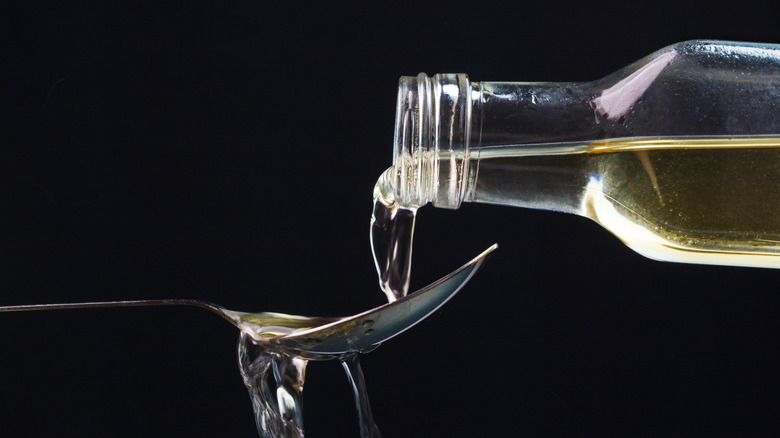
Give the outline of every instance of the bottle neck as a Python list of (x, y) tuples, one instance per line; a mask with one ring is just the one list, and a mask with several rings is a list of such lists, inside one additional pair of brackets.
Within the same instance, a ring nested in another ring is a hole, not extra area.
[(596, 137), (594, 130), (605, 127), (593, 122), (592, 108), (588, 103), (595, 92), (591, 83), (470, 82), (466, 74), (438, 74), (430, 78), (422, 73), (415, 77), (402, 77), (399, 83), (394, 144), (394, 165), (385, 175), (393, 189), (394, 201), (403, 206), (416, 208), (429, 203), (441, 208), (458, 209), (463, 201), (474, 200), (474, 185), (478, 172), (478, 163), (481, 150), (499, 146), (548, 143)]
[(406, 207), (419, 207), (430, 202), (437, 207), (456, 209), (463, 200), (465, 191), (464, 179), (468, 172), (468, 156), (472, 122), (472, 86), (465, 74), (437, 74), (431, 78), (422, 73), (416, 77), (401, 77), (399, 84), (394, 145), (394, 161), (390, 176), (397, 202)]

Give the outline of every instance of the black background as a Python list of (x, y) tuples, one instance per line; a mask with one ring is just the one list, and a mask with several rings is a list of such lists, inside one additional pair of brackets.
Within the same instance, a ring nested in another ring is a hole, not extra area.
[[(563, 5), (552, 2), (336, 6), (254, 1), (223, 2), (60, 2), (0, 4), (0, 305), (80, 301), (182, 297), (206, 299), (239, 310), (334, 316), (355, 313), (382, 303), (368, 244), (371, 192), (377, 176), (390, 164), (397, 81), (400, 75), (465, 71), (474, 80), (579, 81), (596, 79), (669, 44), (687, 39), (708, 38), (780, 43), (780, 25), (770, 8), (746, 3), (584, 2)], [(476, 436), (760, 436), (778, 433), (778, 346), (780, 302), (777, 271), (658, 263), (635, 254), (594, 223), (574, 216), (499, 207), (465, 205), (458, 212), (423, 208), (417, 224), (413, 290), (447, 273), (496, 241), (502, 246), (474, 282), (431, 318), (362, 359), (375, 416), (385, 437)], [(235, 363), (236, 330), (210, 313), (188, 308), (143, 308), (4, 314), (0, 318), (0, 433), (4, 436), (158, 437), (169, 436), (256, 436), (250, 405)], [(336, 361), (309, 365), (304, 401), (307, 437), (358, 436), (357, 420), (346, 381)]]

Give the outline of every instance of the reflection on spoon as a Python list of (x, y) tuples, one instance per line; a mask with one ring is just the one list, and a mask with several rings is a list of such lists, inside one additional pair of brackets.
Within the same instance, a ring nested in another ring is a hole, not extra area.
[(303, 437), (301, 401), (306, 366), (309, 360), (324, 360), (337, 359), (342, 362), (355, 396), (363, 438), (376, 438), (381, 435), (373, 420), (361, 368), (357, 358), (358, 353), (369, 353), (383, 342), (405, 331), (430, 315), (457, 293), (470, 279), (497, 245), (493, 245), (464, 266), (421, 290), (392, 302), (352, 316), (340, 318), (306, 317), (267, 312), (251, 313), (232, 311), (206, 301), (183, 299), (122, 301), (8, 306), (0, 306), (0, 312), (87, 308), (183, 305), (199, 307), (217, 314), (241, 330), (238, 348), (239, 363), (242, 376), (251, 396), (259, 434), (264, 438)]

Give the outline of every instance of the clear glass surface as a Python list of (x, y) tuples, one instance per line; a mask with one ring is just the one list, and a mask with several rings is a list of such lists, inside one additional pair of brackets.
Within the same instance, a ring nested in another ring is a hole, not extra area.
[[(689, 41), (670, 46), (646, 57), (603, 79), (580, 83), (471, 82), (463, 75), (418, 76), (417, 82), (435, 84), (412, 88), (410, 78), (402, 78), (399, 95), (424, 92), (431, 95), (424, 98), (398, 98), (402, 117), (396, 130), (395, 162), (384, 178), (385, 191), (400, 194), (398, 203), (456, 208), (464, 201), (552, 210), (582, 215), (595, 220), (641, 254), (655, 259), (684, 262), (780, 268), (780, 45), (712, 41)], [(415, 120), (423, 120), (410, 128), (400, 126)], [(464, 105), (469, 108), (451, 109), (451, 105)], [(440, 113), (460, 116), (447, 119)], [(413, 131), (413, 137), (398, 134)]]

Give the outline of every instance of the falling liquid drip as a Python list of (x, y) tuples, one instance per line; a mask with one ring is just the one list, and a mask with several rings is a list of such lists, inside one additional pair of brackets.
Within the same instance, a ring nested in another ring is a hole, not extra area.
[[(234, 320), (241, 329), (238, 345), (239, 369), (252, 401), (258, 434), (263, 438), (304, 438), (302, 406), (302, 395), (305, 379), (305, 370), (309, 360), (328, 360), (338, 358), (332, 355), (312, 353), (301, 353), (265, 341), (273, 337), (288, 335), (311, 326), (328, 325), (330, 321), (326, 319), (300, 317), (278, 314), (252, 314), (220, 309), (230, 319)], [(363, 372), (356, 352), (338, 356), (352, 389), (359, 418), (361, 438), (381, 438), (381, 434), (373, 418)], [(356, 325), (365, 330), (365, 335), (373, 334), (374, 319), (364, 319)], [(304, 338), (299, 341), (313, 345), (322, 344), (322, 340), (315, 338)], [(373, 345), (359, 351), (367, 354), (379, 345)]]
[[(241, 332), (238, 344), (238, 355), (240, 371), (252, 401), (258, 434), (263, 438), (304, 438), (302, 406), (302, 395), (305, 379), (305, 370), (309, 359), (322, 360), (335, 359), (335, 356), (310, 353), (305, 356), (276, 344), (272, 345), (262, 340), (272, 337), (288, 335), (309, 326), (328, 324), (327, 320), (276, 314), (250, 314), (222, 309), (229, 317), (239, 322)], [(356, 352), (339, 357), (354, 394), (362, 438), (380, 438), (381, 434), (373, 419), (363, 373)], [(368, 319), (359, 324), (364, 328), (373, 326), (374, 320)], [(305, 338), (305, 342), (316, 345), (323, 341), (315, 338)]]
[(377, 426), (374, 421), (366, 388), (364, 376), (359, 361), (358, 355), (354, 354), (341, 359), (342, 365), (346, 373), (353, 391), (354, 396), (359, 417), (360, 432), (362, 438), (380, 438), (381, 434)]
[[(263, 438), (304, 438), (302, 410), (302, 394), (308, 360), (284, 349), (271, 349), (256, 341), (251, 334), (242, 330), (238, 345), (238, 352), (240, 371), (252, 401), (258, 434)], [(358, 354), (354, 353), (339, 358), (352, 388), (359, 420), (361, 438), (382, 438), (378, 427), (374, 421), (362, 369), (359, 362)]]
[(254, 340), (252, 336), (243, 331), (239, 337), (238, 352), (240, 371), (252, 401), (258, 433), (262, 438), (302, 438), (304, 434), (302, 418), (302, 396), (307, 360), (285, 352), (268, 349)]
[(415, 220), (417, 208), (402, 207), (396, 202), (389, 176), (390, 169), (379, 178), (374, 189), (374, 203), (370, 230), (371, 246), (381, 289), (387, 295), (388, 301), (392, 302), (407, 295), (409, 290), (412, 254), (412, 248)]

